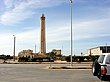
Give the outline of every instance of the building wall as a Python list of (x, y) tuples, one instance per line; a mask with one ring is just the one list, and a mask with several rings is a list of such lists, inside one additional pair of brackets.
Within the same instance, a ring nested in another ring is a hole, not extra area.
[(101, 55), (102, 54), (102, 50), (100, 50), (100, 47), (95, 47), (97, 48), (92, 48), (87, 50), (87, 54), (85, 54), (89, 56), (90, 55)]
[(100, 46), (98, 47), (92, 48), (87, 50), (87, 54), (85, 54), (85, 56), (94, 55), (100, 55), (104, 53), (110, 53), (110, 46)]
[(57, 54), (55, 55), (61, 55), (61, 50), (59, 50), (54, 49), (51, 51)]
[(20, 52), (19, 51), (18, 57), (28, 57), (33, 58), (34, 57), (33, 50), (27, 49), (29, 50), (24, 50)]

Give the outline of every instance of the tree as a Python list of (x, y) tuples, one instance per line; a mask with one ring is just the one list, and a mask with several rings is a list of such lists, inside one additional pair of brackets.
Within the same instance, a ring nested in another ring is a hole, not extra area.
[(20, 57), (19, 60), (19, 62), (28, 62), (29, 58), (27, 57)]
[(11, 59), (13, 59), (13, 57), (9, 55), (6, 55), (2, 54), (1, 56), (0, 54), (0, 59), (3, 59), (4, 63), (6, 63), (6, 60)]
[(48, 52), (50, 53), (47, 53), (47, 55), (50, 59), (50, 61), (54, 61), (56, 58), (56, 53), (52, 52)]

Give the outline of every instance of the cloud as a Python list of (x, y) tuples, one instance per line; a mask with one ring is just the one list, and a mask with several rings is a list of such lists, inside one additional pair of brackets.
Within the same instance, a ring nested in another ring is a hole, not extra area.
[[(49, 26), (48, 25), (46, 36), (47, 34), (47, 42), (50, 42), (48, 43), (52, 42), (61, 41), (65, 40), (65, 41), (69, 39), (70, 37), (70, 29), (68, 27), (70, 26), (66, 25), (63, 25), (59, 23), (60, 24), (53, 26), (55, 25)], [(51, 27), (53, 28), (48, 28)], [(53, 30), (54, 29), (56, 30)]]
[[(39, 29), (33, 29), (35, 30), (26, 31), (19, 33), (17, 33), (15, 34), (16, 38), (16, 54), (17, 56), (18, 52), (22, 51), (20, 50), (29, 49), (27, 48), (33, 49), (35, 44), (39, 45), (39, 40), (40, 42), (39, 38), (40, 40), (39, 36), (40, 32), (39, 34)], [(0, 54), (8, 54), (12, 55), (13, 53), (13, 42), (14, 38), (13, 37), (13, 33), (8, 34), (10, 33), (2, 33), (4, 34), (0, 34), (0, 38), (1, 36), (0, 41)]]
[(12, 8), (13, 4), (13, 0), (4, 0), (4, 4), (6, 8), (7, 9), (8, 9)]
[[(91, 20), (79, 21), (81, 22), (77, 21), (77, 22), (73, 21), (73, 40), (79, 40), (90, 39), (102, 37), (110, 36), (109, 29), (110, 31), (109, 27), (110, 25), (109, 23), (110, 19), (108, 18), (103, 18), (105, 19), (101, 18), (103, 19)], [(47, 31), (47, 38), (48, 42), (64, 41), (69, 41), (70, 39), (70, 26), (69, 24), (65, 25), (67, 24), (62, 24), (60, 21), (59, 24), (56, 26), (57, 25), (53, 26), (48, 26)], [(48, 27), (53, 27), (51, 28)], [(62, 22), (64, 22), (63, 20)], [(54, 29), (56, 30), (53, 30)]]
[[(74, 29), (75, 33), (74, 33), (76, 37), (74, 38), (77, 40), (84, 39), (93, 38), (106, 36), (110, 36), (109, 31), (109, 27), (108, 29), (109, 25), (109, 23), (110, 19), (106, 18), (106, 19), (95, 20), (87, 21), (79, 22), (74, 24), (73, 26), (75, 26)], [(106, 30), (107, 28), (108, 30)]]
[(0, 41), (0, 55), (3, 54), (9, 55), (9, 53), (12, 54), (12, 48), (13, 42), (12, 37), (14, 37), (9, 35), (11, 34), (5, 34), (7, 33), (3, 34), (0, 34), (0, 38), (1, 36)]
[[(30, 15), (30, 12), (26, 12), (26, 13), (14, 11), (13, 12), (9, 13), (11, 12), (7, 12), (1, 16), (1, 23), (5, 25), (10, 25), (18, 23), (23, 20), (31, 16), (33, 14), (31, 13)], [(25, 15), (25, 16), (24, 17), (24, 15)]]
[(36, 13), (36, 11), (32, 11), (35, 9), (47, 7), (54, 6), (58, 5), (64, 2), (65, 1), (53, 0), (54, 1), (48, 0), (41, 0), (43, 1), (39, 0), (20, 0), (22, 1), (19, 0), (15, 2), (13, 1), (15, 0), (6, 0), (4, 2), (6, 7), (6, 11), (0, 16), (0, 23), (6, 25), (11, 25), (16, 24), (28, 18), (34, 16), (32, 15)]
[(16, 34), (16, 35), (18, 39), (19, 44), (20, 43), (28, 42), (31, 43), (29, 42), (34, 42), (37, 43), (35, 41), (38, 40), (37, 42), (38, 42), (37, 45), (39, 42), (40, 33), (38, 32), (41, 30), (36, 29), (38, 30), (35, 29), (33, 30), (32, 30), (20, 33)]

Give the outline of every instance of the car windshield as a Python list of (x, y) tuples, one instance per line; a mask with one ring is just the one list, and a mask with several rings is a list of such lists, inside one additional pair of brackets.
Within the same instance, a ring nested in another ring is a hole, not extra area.
[(99, 63), (103, 63), (103, 62), (105, 55), (100, 55), (100, 56), (98, 60)]

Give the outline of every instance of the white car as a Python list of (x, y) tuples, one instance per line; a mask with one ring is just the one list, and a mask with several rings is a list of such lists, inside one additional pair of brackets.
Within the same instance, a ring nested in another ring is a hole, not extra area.
[(110, 53), (106, 53), (104, 54), (99, 56), (98, 60), (95, 61), (92, 66), (92, 71), (93, 75), (98, 77), (100, 79), (104, 81), (110, 81)]

